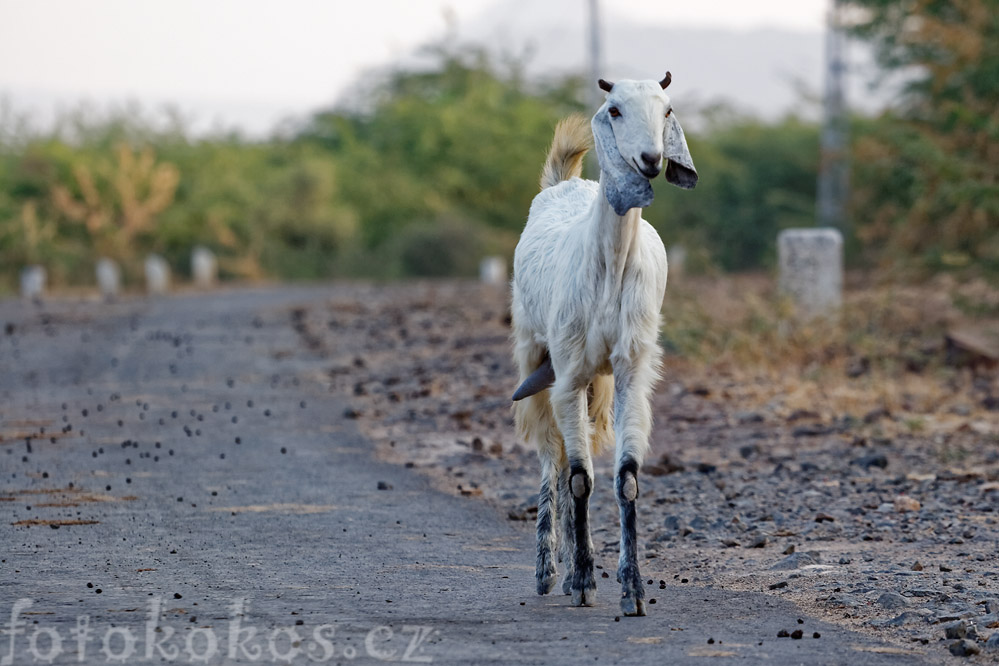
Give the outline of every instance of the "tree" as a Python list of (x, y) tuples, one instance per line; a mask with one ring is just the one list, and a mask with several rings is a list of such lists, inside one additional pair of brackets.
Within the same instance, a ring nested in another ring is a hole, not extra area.
[(890, 262), (915, 258), (932, 267), (975, 265), (999, 270), (999, 0), (851, 0), (854, 34), (873, 43), (880, 63), (886, 71), (903, 73), (908, 79), (901, 105), (872, 123), (863, 125), (854, 152), (856, 190), (852, 208), (858, 224), (858, 235)]

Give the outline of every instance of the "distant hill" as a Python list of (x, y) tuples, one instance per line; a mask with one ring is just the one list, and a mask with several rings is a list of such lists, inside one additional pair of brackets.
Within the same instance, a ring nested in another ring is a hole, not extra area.
[[(618, 15), (604, 2), (602, 9), (602, 45), (605, 79), (660, 77), (668, 68), (674, 74), (670, 94), (688, 109), (726, 101), (738, 109), (771, 120), (792, 111), (810, 117), (818, 117), (822, 86), (824, 35), (820, 32), (799, 32), (777, 29), (732, 30), (662, 25), (640, 25)], [(495, 54), (526, 59), (527, 74), (534, 76), (587, 71), (586, 47), (587, 19), (581, 0), (501, 0), (468, 24), (455, 26), (459, 41), (481, 43)], [(889, 97), (871, 93), (864, 82), (873, 71), (868, 49), (857, 44), (851, 45), (852, 76), (848, 93), (850, 103), (859, 109), (871, 110), (883, 107)]]

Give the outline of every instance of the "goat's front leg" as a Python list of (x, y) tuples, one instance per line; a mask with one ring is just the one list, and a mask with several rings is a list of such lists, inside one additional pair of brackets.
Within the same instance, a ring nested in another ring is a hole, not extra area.
[(639, 493), (637, 473), (648, 449), (648, 439), (651, 426), (651, 373), (643, 372), (638, 367), (615, 372), (615, 419), (616, 451), (615, 492), (619, 503), (621, 531), (618, 579), (622, 586), (621, 609), (625, 616), (646, 615), (645, 594), (637, 559), (637, 532), (636, 501)]
[(593, 472), (591, 454), (589, 447), (589, 427), (585, 388), (580, 388), (567, 381), (558, 380), (552, 391), (552, 403), (556, 419), (564, 440), (569, 469), (568, 487), (572, 497), (574, 551), (572, 555), (572, 578), (569, 586), (574, 606), (594, 605), (596, 585), (594, 574), (593, 550), (588, 523), (588, 506), (593, 484)]

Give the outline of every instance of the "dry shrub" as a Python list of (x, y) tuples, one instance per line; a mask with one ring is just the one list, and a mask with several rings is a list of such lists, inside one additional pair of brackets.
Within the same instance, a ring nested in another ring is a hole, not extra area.
[(825, 420), (859, 418), (879, 408), (897, 416), (893, 421), (910, 430), (947, 429), (966, 425), (968, 418), (984, 419), (989, 433), (999, 432), (997, 413), (979, 407), (999, 394), (996, 370), (951, 365), (945, 342), (949, 328), (983, 320), (983, 316), (997, 312), (995, 290), (978, 281), (959, 285), (945, 278), (920, 286), (881, 285), (852, 281), (838, 315), (803, 323), (794, 321), (790, 303), (777, 295), (773, 279), (757, 275), (716, 278), (690, 278), (668, 290), (662, 340), (668, 352), (667, 376), (691, 386), (701, 386), (737, 409), (769, 409), (783, 418), (804, 410)]

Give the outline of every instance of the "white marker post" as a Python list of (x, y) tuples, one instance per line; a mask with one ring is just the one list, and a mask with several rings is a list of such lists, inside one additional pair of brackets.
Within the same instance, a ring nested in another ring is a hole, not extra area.
[(24, 299), (36, 302), (40, 302), (44, 294), (46, 283), (46, 272), (44, 267), (40, 265), (33, 265), (23, 268), (20, 274), (20, 280), (21, 294)]
[(791, 298), (797, 315), (805, 319), (833, 315), (842, 304), (843, 282), (843, 237), (838, 230), (831, 228), (784, 229), (778, 236), (779, 274), (778, 286), (781, 293)]
[(480, 263), (480, 280), (482, 283), (496, 286), (505, 286), (508, 280), (508, 276), (506, 262), (502, 257), (496, 256), (489, 256), (482, 259)]
[(672, 279), (682, 276), (684, 274), (687, 255), (686, 247), (682, 245), (672, 245), (667, 248), (668, 274), (669, 278)]
[(210, 250), (202, 246), (197, 246), (192, 250), (191, 261), (191, 270), (195, 285), (200, 288), (211, 288), (216, 284), (218, 270), (216, 257)]
[(97, 262), (96, 269), (96, 276), (98, 287), (102, 296), (107, 300), (112, 300), (119, 295), (121, 284), (121, 278), (119, 266), (113, 260), (106, 258), (102, 258)]
[(163, 294), (167, 292), (169, 288), (170, 276), (170, 270), (166, 260), (157, 255), (149, 255), (145, 261), (145, 273), (147, 292), (150, 294)]

